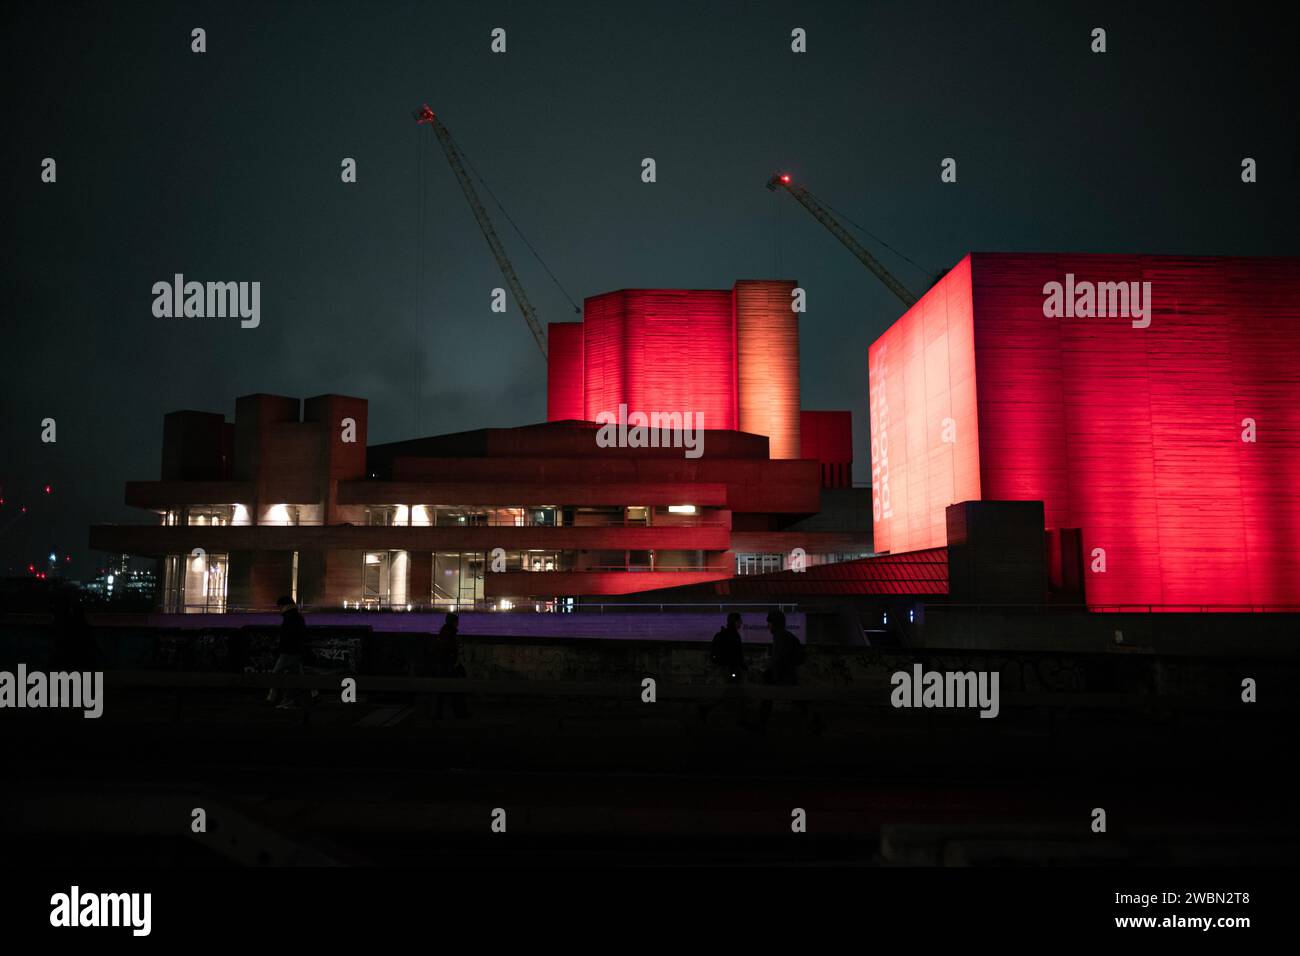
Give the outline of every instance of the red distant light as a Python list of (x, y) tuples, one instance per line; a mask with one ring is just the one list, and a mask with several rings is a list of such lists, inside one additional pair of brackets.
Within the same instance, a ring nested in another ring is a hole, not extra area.
[(65, 562), (69, 562), (71, 561), (71, 557), (72, 556), (69, 555), (65, 556)]
[(34, 564), (30, 563), (29, 562), (28, 569), (27, 567), (29, 573), (33, 573), (35, 572), (35, 568)]
[(791, 177), (787, 174), (783, 174), (780, 178), (781, 182), (785, 183), (789, 183), (791, 181)]
[(52, 494), (52, 485), (46, 484), (43, 489), (45, 494)]

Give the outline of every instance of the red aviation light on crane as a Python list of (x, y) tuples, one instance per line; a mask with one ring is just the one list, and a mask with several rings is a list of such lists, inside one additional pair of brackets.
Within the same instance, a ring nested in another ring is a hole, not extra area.
[(788, 183), (792, 180), (789, 174), (782, 174), (779, 178), (782, 183)]
[(768, 181), (766, 185), (769, 190), (774, 191), (780, 186), (789, 186), (793, 178), (787, 173), (775, 173)]

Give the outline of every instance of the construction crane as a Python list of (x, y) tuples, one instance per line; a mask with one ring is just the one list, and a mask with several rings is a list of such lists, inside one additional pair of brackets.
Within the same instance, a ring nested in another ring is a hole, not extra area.
[(546, 357), (546, 334), (479, 197), (466, 170), (459, 151), (449, 131), (438, 119), (427, 103), (414, 113), (417, 124), (431, 126), (462, 189), (481, 230), (545, 360)]
[(798, 201), (871, 271), (908, 307), (916, 303), (917, 297), (892, 275), (886, 267), (881, 263), (849, 233), (827, 209), (803, 186), (793, 183), (790, 174), (777, 172), (767, 183), (767, 189), (774, 191), (781, 187)]

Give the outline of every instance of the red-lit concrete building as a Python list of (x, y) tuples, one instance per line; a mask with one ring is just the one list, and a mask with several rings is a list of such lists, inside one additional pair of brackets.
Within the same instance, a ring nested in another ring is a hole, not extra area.
[(182, 410), (164, 417), (161, 480), (127, 483), (126, 503), (155, 513), (154, 524), (92, 527), (92, 548), (162, 559), (162, 610), (217, 611), (271, 607), (281, 593), (316, 607), (554, 608), (584, 597), (622, 594), (781, 569), (797, 547), (809, 565), (855, 558), (870, 552), (867, 494), (843, 485), (847, 466), (835, 458), (849, 447), (847, 413), (816, 413), (809, 420), (830, 460), (773, 459), (767, 437), (730, 430), (706, 430), (699, 458), (685, 458), (682, 449), (600, 447), (595, 423), (560, 422), (510, 429), (487, 429), (366, 448), (367, 402), (334, 394), (305, 400), (254, 394), (237, 400), (234, 423), (214, 414)]
[(702, 414), (705, 428), (732, 429), (768, 437), (773, 459), (808, 457), (801, 444), (798, 314), (793, 311), (793, 280), (738, 280), (731, 290), (622, 290), (587, 298), (582, 323), (552, 323), (548, 330), (548, 420), (597, 421), (602, 413), (616, 413), (621, 403), (634, 412), (686, 412)]
[[(869, 348), (874, 545), (878, 552), (912, 552), (952, 544), (949, 505), (971, 501), (1040, 501), (1052, 548), (1075, 548), (1075, 555), (1052, 554), (1049, 563), (1079, 566), (1087, 604), (1179, 607), (1300, 605), (1300, 306), (1300, 259), (975, 253), (967, 256)], [(1146, 296), (1138, 317), (1131, 297)]]
[[(161, 481), (128, 483), (126, 503), (158, 514), (156, 525), (93, 527), (91, 547), (162, 559), (163, 610), (269, 607), (281, 593), (318, 607), (550, 607), (583, 597), (617, 595), (857, 558), (871, 553), (868, 493), (852, 487), (851, 413), (799, 410), (798, 326), (790, 301), (794, 282), (740, 281), (729, 291), (625, 290), (587, 299), (585, 322), (550, 325), (547, 425), (490, 429), (366, 448), (366, 401), (332, 394), (300, 401), (270, 394), (239, 398), (233, 424), (210, 412), (175, 412), (165, 418)], [(700, 457), (686, 456), (681, 447), (603, 447), (594, 421), (624, 405), (633, 414), (679, 414), (703, 427)]]

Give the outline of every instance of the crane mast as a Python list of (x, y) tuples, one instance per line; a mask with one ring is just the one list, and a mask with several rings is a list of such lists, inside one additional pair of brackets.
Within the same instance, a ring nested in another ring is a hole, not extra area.
[(417, 124), (431, 126), (458, 181), (482, 232), (544, 359), (546, 358), (546, 334), (501, 242), (461, 160), (460, 154), (448, 130), (438, 119), (429, 106), (425, 105), (415, 113)]
[(908, 308), (917, 302), (917, 297), (904, 286), (864, 247), (816, 200), (809, 191), (800, 185), (792, 183), (790, 175), (782, 173), (773, 176), (767, 183), (767, 188), (774, 191), (779, 188), (783, 188), (798, 201), (895, 294)]

